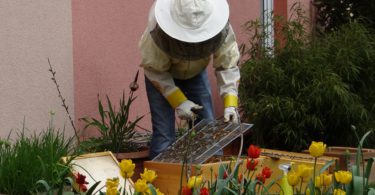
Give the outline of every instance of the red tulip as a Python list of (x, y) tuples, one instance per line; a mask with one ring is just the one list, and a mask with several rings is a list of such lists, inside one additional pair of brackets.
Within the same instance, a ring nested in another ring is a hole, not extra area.
[(226, 179), (228, 176), (227, 172), (225, 171), (223, 175), (223, 179)]
[(270, 178), (272, 173), (272, 170), (268, 167), (264, 167), (262, 170), (262, 175), (266, 178)]
[(238, 176), (238, 182), (241, 183), (243, 178), (243, 174), (241, 172)]
[(82, 192), (86, 192), (88, 190), (86, 184), (79, 184), (79, 188)]
[(266, 178), (265, 177), (263, 174), (259, 173), (256, 177), (257, 180), (263, 183), (265, 183)]
[(88, 182), (84, 179), (86, 179), (86, 175), (85, 177), (82, 173), (81, 175), (79, 172), (74, 175), (75, 177), (75, 182), (80, 185), (84, 184), (88, 184)]
[(209, 190), (205, 187), (203, 188), (201, 188), (200, 193), (200, 195), (209, 195)]
[(249, 159), (248, 157), (246, 167), (248, 170), (255, 170), (255, 168), (257, 165), (259, 161), (258, 159)]
[(192, 195), (192, 189), (188, 188), (187, 186), (183, 186), (182, 189), (182, 195)]
[(250, 145), (248, 149), (248, 157), (253, 158), (258, 158), (260, 155), (261, 151), (260, 147), (254, 145)]

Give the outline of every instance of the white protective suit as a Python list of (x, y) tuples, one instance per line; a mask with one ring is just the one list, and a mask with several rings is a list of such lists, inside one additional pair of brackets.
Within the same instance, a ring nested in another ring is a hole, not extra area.
[(209, 64), (213, 55), (213, 66), (215, 69), (220, 96), (223, 98), (224, 108), (233, 107), (238, 107), (238, 84), (240, 77), (239, 69), (237, 65), (240, 56), (234, 32), (229, 23), (228, 22), (226, 36), (223, 40), (220, 46), (214, 51), (212, 55), (199, 59), (189, 60), (180, 59), (170, 56), (159, 47), (155, 42), (150, 32), (157, 26), (153, 13), (150, 13), (148, 28), (146, 28), (139, 43), (142, 58), (142, 62), (140, 66), (144, 68), (145, 75), (161, 93), (167, 100), (174, 109), (187, 99), (180, 89), (174, 85), (174, 78), (182, 80), (191, 78), (203, 71)]

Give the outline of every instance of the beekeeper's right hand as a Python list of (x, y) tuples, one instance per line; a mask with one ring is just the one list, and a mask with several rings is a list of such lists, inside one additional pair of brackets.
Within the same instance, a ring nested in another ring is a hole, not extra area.
[(203, 107), (189, 100), (185, 100), (184, 102), (179, 105), (176, 109), (177, 116), (181, 119), (187, 120), (188, 119), (193, 120), (195, 116), (194, 112), (191, 110), (195, 110), (202, 109)]

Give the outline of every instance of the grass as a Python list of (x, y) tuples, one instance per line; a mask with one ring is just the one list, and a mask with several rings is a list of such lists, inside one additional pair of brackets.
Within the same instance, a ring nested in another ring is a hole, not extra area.
[(31, 136), (25, 136), (25, 126), (21, 131), (17, 133), (17, 138), (13, 143), (9, 139), (0, 141), (0, 193), (5, 193), (10, 195), (17, 194), (31, 194), (36, 192), (38, 187), (36, 184), (37, 181), (42, 179), (48, 181), (51, 186), (54, 187), (60, 186), (69, 172), (68, 164), (60, 163), (61, 157), (71, 154), (72, 138), (68, 138), (64, 136), (64, 131), (56, 130), (51, 121), (46, 129), (39, 134), (34, 134)]

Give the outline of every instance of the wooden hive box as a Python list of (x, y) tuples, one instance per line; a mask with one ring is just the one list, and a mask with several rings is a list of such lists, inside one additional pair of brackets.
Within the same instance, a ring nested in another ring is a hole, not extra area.
[[(343, 170), (350, 170), (352, 165), (355, 165), (356, 161), (356, 157), (357, 149), (358, 148), (352, 147), (351, 147), (329, 146), (331, 147), (327, 147), (326, 152), (323, 154), (326, 156), (337, 157), (338, 159), (338, 164), (340, 169)], [(366, 167), (367, 165), (367, 161), (371, 158), (375, 158), (375, 149), (366, 148), (362, 148), (362, 152), (364, 161), (365, 162), (360, 164), (361, 168), (359, 169), (362, 173), (362, 166)], [(371, 168), (371, 173), (369, 179), (369, 183), (375, 183), (375, 168)], [(308, 150), (304, 150), (303, 152), (308, 154)]]
[[(99, 185), (95, 189), (95, 191), (100, 189), (100, 191), (105, 192), (106, 190), (105, 185), (107, 179), (111, 179), (116, 177), (119, 178), (119, 184), (123, 192), (125, 189), (127, 193), (134, 192), (134, 184), (131, 179), (127, 179), (126, 186), (124, 186), (125, 182), (124, 183), (124, 178), (120, 174), (120, 170), (119, 163), (115, 157), (109, 150), (105, 152), (90, 153), (79, 155), (81, 156), (74, 157), (71, 163), (71, 172), (78, 172), (86, 176), (86, 181), (88, 182), (87, 187), (88, 189), (94, 185), (98, 181), (100, 181)], [(66, 162), (72, 157), (63, 157), (62, 161)], [(77, 190), (77, 185), (72, 186)]]
[[(177, 195), (179, 191), (181, 174), (182, 168), (182, 164), (178, 163), (171, 163), (148, 161), (144, 161), (144, 167), (148, 169), (154, 170), (158, 176), (154, 182), (153, 181), (154, 185), (167, 195)], [(270, 167), (273, 172), (271, 178), (265, 182), (270, 181), (282, 175), (283, 173), (278, 167), (280, 164), (293, 162), (296, 164), (305, 164), (313, 166), (314, 160), (310, 155), (301, 153), (297, 153), (274, 150), (263, 149), (261, 154), (265, 154), (260, 156), (257, 170), (255, 174), (261, 171), (264, 166)], [(206, 180), (210, 181), (211, 175), (211, 170), (213, 170), (213, 180), (215, 180), (215, 173), (218, 173), (218, 169), (221, 164), (228, 164), (231, 162), (229, 160), (225, 160), (221, 162), (214, 162), (210, 161), (200, 165), (203, 176)], [(334, 157), (322, 157), (318, 158), (317, 165), (317, 171), (322, 167), (328, 162), (332, 160), (338, 160)], [(280, 190), (275, 184), (270, 190), (271, 193), (276, 193)], [(196, 175), (196, 166), (192, 164), (191, 169), (191, 175)], [(186, 173), (184, 173), (182, 179), (182, 185), (186, 185)], [(246, 168), (246, 160), (239, 169), (244, 171)], [(234, 162), (230, 163), (233, 167)], [(302, 187), (306, 186), (305, 182)], [(333, 163), (332, 167), (335, 165)]]

